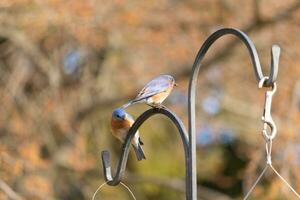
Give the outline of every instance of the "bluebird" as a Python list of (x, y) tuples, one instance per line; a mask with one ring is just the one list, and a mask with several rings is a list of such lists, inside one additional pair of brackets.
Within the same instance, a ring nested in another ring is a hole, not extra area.
[[(126, 137), (129, 130), (133, 124), (134, 120), (132, 116), (125, 112), (125, 110), (121, 108), (120, 108), (113, 110), (111, 121), (112, 134), (117, 138), (123, 143), (124, 143)], [(133, 147), (138, 160), (146, 159), (144, 152), (141, 146), (143, 143), (140, 138), (138, 130), (134, 136), (133, 140), (132, 141), (132, 145)]]
[(162, 102), (168, 97), (172, 90), (174, 86), (177, 86), (173, 77), (169, 75), (160, 75), (146, 84), (146, 85), (133, 100), (122, 106), (122, 108), (125, 108), (131, 105), (138, 103), (145, 103), (152, 107), (158, 108), (163, 107)]

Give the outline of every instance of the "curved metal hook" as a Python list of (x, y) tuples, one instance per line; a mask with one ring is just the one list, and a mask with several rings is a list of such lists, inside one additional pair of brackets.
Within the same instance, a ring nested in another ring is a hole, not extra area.
[(191, 171), (189, 171), (190, 167), (189, 168), (190, 163), (189, 162), (190, 158), (189, 149), (189, 141), (188, 137), (187, 132), (182, 122), (174, 113), (167, 109), (162, 108), (158, 109), (150, 109), (141, 114), (136, 120), (132, 127), (130, 129), (123, 145), (122, 152), (121, 156), (119, 161), (117, 170), (114, 176), (112, 176), (111, 168), (109, 160), (110, 160), (110, 156), (108, 151), (102, 151), (102, 159), (104, 175), (108, 185), (114, 186), (119, 184), (124, 174), (127, 162), (130, 146), (131, 140), (133, 139), (134, 135), (138, 129), (147, 119), (156, 114), (162, 114), (168, 117), (174, 123), (178, 130), (180, 134), (182, 141), (184, 149), (185, 154), (186, 174), (186, 193), (187, 199), (191, 199)]
[(281, 51), (279, 46), (277, 45), (272, 45), (271, 52), (271, 63), (270, 72), (268, 77), (269, 77), (267, 81), (264, 85), (265, 86), (272, 86), (273, 82), (274, 84), (277, 78), (279, 65), (280, 51)]
[[(261, 66), (257, 51), (253, 43), (247, 35), (243, 32), (239, 30), (230, 28), (224, 28), (215, 32), (209, 36), (201, 47), (195, 59), (192, 70), (192, 74), (190, 78), (189, 87), (188, 100), (189, 122), (189, 135), (191, 160), (192, 182), (192, 186), (193, 200), (197, 198), (197, 181), (196, 150), (196, 131), (195, 122), (196, 118), (195, 113), (195, 105), (196, 89), (197, 81), (199, 70), (201, 65), (200, 64), (211, 45), (219, 38), (225, 35), (230, 34), (234, 35), (241, 39), (246, 46), (250, 54), (255, 74), (257, 81), (260, 81), (264, 76), (262, 72)], [(269, 78), (263, 85), (264, 87), (268, 87), (272, 85), (275, 81), (277, 77), (278, 71), (279, 60), (280, 50), (279, 46), (273, 44), (271, 51), (271, 67), (270, 71)]]

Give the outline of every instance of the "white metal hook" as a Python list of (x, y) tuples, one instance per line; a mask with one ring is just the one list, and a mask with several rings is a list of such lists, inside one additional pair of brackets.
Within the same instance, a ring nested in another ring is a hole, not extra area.
[[(273, 83), (272, 84), (272, 90), (266, 92), (265, 97), (265, 101), (264, 110), (262, 118), (262, 120), (264, 123), (263, 131), (262, 132), (265, 139), (265, 140), (269, 141), (275, 138), (275, 137), (277, 133), (277, 128), (275, 123), (273, 120), (271, 115), (272, 101), (273, 96), (277, 89), (277, 86), (275, 82)], [(259, 88), (262, 88), (264, 84), (268, 79), (268, 77), (263, 77), (259, 82)], [(272, 133), (268, 133), (268, 127), (270, 128), (271, 132)]]

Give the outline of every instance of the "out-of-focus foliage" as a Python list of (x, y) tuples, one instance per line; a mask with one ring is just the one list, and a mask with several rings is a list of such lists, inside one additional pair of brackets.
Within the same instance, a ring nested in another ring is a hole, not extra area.
[[(274, 141), (273, 159), (276, 167), (288, 181), (300, 192), (299, 160), (300, 86), (300, 36), (300, 2), (296, 0), (277, 1), (265, 0), (240, 1), (236, 0), (188, 0), (184, 1), (170, 0), (156, 1), (90, 0), (0, 0), (0, 199), (55, 199), (72, 200), (91, 199), (93, 193), (103, 181), (99, 152), (105, 149), (111, 150), (115, 165), (121, 148), (120, 143), (110, 135), (109, 121), (112, 110), (132, 98), (145, 83), (158, 74), (173, 74), (179, 84), (165, 104), (187, 122), (187, 88), (188, 78), (194, 58), (201, 44), (209, 34), (221, 27), (234, 27), (245, 31), (255, 43), (265, 71), (269, 70), (270, 48), (274, 42), (282, 47), (277, 93), (274, 98), (273, 113), (279, 129), (278, 137)], [(209, 52), (199, 78), (197, 105), (198, 149), (198, 183), (200, 199), (220, 199), (240, 198), (252, 184), (265, 163), (264, 142), (260, 133), (262, 126), (260, 119), (263, 110), (264, 90), (258, 90), (246, 47), (229, 36), (217, 42)], [(125, 180), (139, 200), (164, 199), (168, 200), (184, 199), (184, 162), (182, 145), (173, 125), (162, 116), (155, 116), (145, 123), (140, 130), (145, 146), (147, 161), (137, 162), (134, 155), (130, 156)], [(294, 197), (274, 174), (268, 173), (251, 196), (255, 199), (293, 199)], [(104, 187), (98, 195), (98, 199), (131, 199), (123, 188)], [(127, 110), (136, 117), (148, 107), (137, 105)]]

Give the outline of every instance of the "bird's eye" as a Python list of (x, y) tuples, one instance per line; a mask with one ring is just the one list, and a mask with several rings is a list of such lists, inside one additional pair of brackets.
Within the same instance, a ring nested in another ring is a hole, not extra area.
[(123, 119), (122, 115), (117, 115), (116, 117), (120, 119)]

